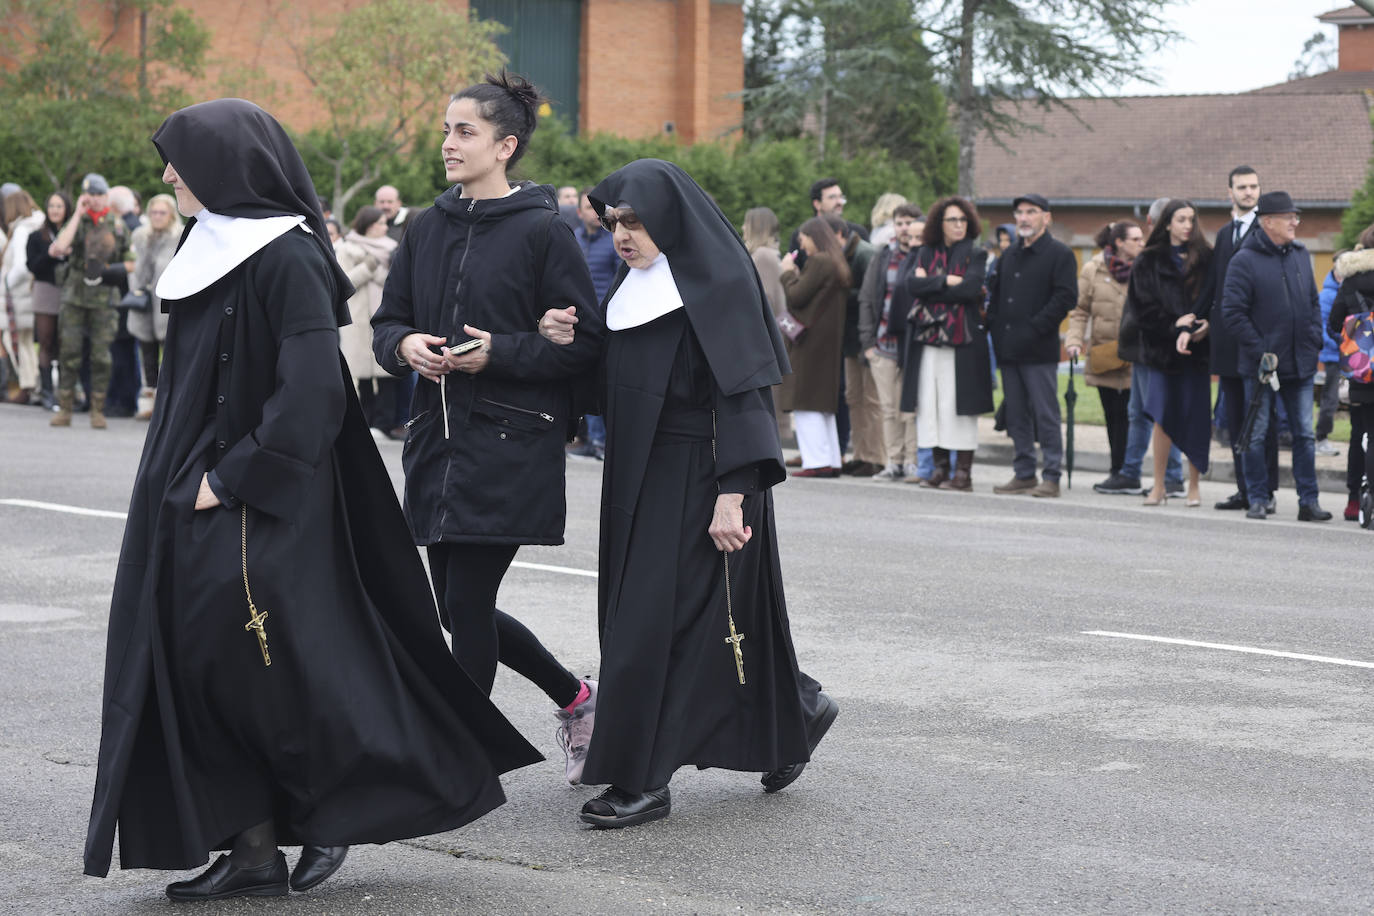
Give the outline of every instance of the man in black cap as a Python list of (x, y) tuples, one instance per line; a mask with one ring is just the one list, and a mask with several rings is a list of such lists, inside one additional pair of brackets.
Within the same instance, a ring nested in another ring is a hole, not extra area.
[(1292, 463), (1299, 499), (1299, 521), (1326, 521), (1332, 516), (1318, 505), (1312, 422), (1314, 376), (1322, 343), (1320, 309), (1310, 256), (1296, 236), (1300, 212), (1287, 192), (1277, 191), (1261, 195), (1256, 210), (1260, 231), (1248, 235), (1228, 266), (1222, 300), (1222, 319), (1238, 346), (1238, 363), (1244, 383), (1247, 406), (1255, 397), (1262, 400), (1248, 441), (1243, 444), (1245, 485), (1249, 503), (1246, 517), (1263, 521), (1270, 494), (1263, 449), (1274, 391), (1258, 379), (1261, 357), (1269, 353), (1277, 357), (1278, 396), (1283, 399), (1293, 436)]
[[(1047, 232), (1052, 219), (1049, 202), (1039, 194), (1024, 194), (1012, 202), (1018, 240), (1002, 256), (996, 274), (989, 279), (990, 292), (988, 321), (1003, 382), (1006, 427), (1014, 442), (1013, 477), (1008, 483), (994, 488), (995, 494), (1030, 494), (1037, 497), (1058, 497), (1062, 447), (1057, 382), (1057, 367), (1060, 353), (1059, 326), (1077, 299), (1076, 261), (1070, 249)], [(1038, 438), (1044, 458), (1043, 480), (1036, 481), (1035, 443)]]

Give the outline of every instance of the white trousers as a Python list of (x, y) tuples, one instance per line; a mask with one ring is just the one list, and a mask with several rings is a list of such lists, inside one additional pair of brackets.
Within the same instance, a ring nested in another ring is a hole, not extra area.
[(835, 414), (797, 410), (792, 412), (793, 425), (804, 469), (833, 467), (839, 469), (842, 464)]
[(916, 427), (917, 442), (921, 448), (939, 448), (955, 451), (973, 451), (977, 449), (978, 427), (976, 416), (958, 416), (956, 404), (955, 353), (954, 348), (925, 346), (922, 351), (918, 385)]

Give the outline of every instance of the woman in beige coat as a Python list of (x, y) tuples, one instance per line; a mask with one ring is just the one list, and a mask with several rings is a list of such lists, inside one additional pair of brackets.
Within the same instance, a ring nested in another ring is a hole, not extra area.
[(840, 388), (843, 328), (850, 283), (850, 271), (836, 236), (821, 218), (811, 218), (799, 230), (800, 245), (808, 257), (800, 271), (795, 265), (796, 251), (783, 256), (781, 281), (786, 297), (787, 310), (807, 328), (804, 334), (787, 344), (792, 373), (783, 380), (782, 409), (791, 411), (803, 468), (792, 475), (804, 477), (839, 477), (842, 458), (839, 446), (836, 417)]
[(1097, 388), (1103, 409), (1111, 457), (1111, 480), (1119, 475), (1124, 460), (1129, 424), (1127, 410), (1130, 394), (1131, 365), (1119, 359), (1116, 347), (1131, 265), (1145, 243), (1141, 226), (1131, 220), (1123, 220), (1106, 225), (1094, 239), (1102, 250), (1085, 264), (1080, 274), (1078, 304), (1070, 314), (1065, 349), (1072, 358), (1087, 353), (1084, 377), (1087, 384)]
[(397, 242), (387, 236), (387, 221), (385, 213), (379, 208), (368, 205), (360, 209), (347, 235), (335, 245), (336, 257), (356, 289), (356, 293), (348, 302), (353, 323), (339, 329), (341, 349), (346, 359), (365, 414), (371, 423), (377, 404), (376, 380), (387, 379), (387, 374), (377, 363), (373, 355), (371, 319), (381, 304), (383, 290)]

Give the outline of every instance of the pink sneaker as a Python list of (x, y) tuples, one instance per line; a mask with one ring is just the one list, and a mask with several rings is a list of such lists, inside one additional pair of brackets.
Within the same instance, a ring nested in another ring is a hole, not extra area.
[(560, 723), (555, 737), (565, 754), (565, 778), (570, 785), (580, 785), (581, 778), (593, 730), (598, 692), (598, 684), (596, 680), (584, 679), (590, 695), (570, 713), (560, 709), (554, 712)]

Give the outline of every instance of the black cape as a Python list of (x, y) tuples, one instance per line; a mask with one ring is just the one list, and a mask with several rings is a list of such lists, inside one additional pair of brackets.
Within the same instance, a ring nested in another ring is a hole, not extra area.
[[(97, 777), (85, 853), (85, 873), (106, 875), (118, 826), (122, 868), (193, 869), (247, 827), (273, 818), (281, 845), (379, 842), (454, 829), (504, 802), (497, 774), (541, 759), (453, 661), (442, 639), (432, 593), (338, 351), (336, 263), (311, 232), (299, 227), (276, 239), (205, 290), (172, 303), (157, 400), (134, 487), (112, 600)], [(264, 611), (272, 664), (265, 667), (256, 639), (245, 628), (249, 613), (242, 565), (243, 513), (234, 509), (192, 510), (201, 476), (212, 470), (226, 491), (247, 506), (247, 566), (254, 604)], [(257, 205), (288, 210), (292, 202), (262, 200)]]
[[(809, 759), (804, 722), (815, 713), (819, 684), (798, 671), (785, 604), (770, 486), (784, 478), (775, 417), (768, 387), (727, 396), (716, 382), (682, 308), (639, 327), (610, 333), (606, 359), (606, 440), (599, 563), (601, 662), (597, 717), (583, 776), (585, 784), (612, 784), (634, 793), (664, 785), (682, 764), (762, 772)], [(744, 495), (744, 523), (753, 529), (749, 544), (730, 555), (730, 603), (737, 631), (742, 633), (746, 685), (739, 685), (728, 629), (723, 555), (707, 535), (720, 482)], [(712, 443), (712, 409), (717, 429)]]

